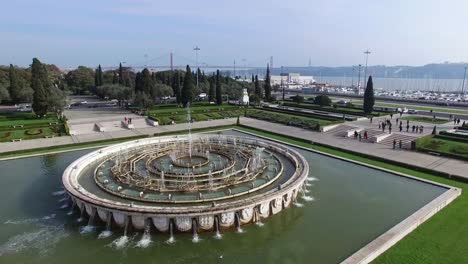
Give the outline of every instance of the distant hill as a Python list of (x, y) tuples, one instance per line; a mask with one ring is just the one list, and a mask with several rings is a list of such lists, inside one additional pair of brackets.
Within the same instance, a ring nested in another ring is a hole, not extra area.
[[(384, 65), (369, 66), (367, 70), (368, 74), (370, 74), (374, 77), (401, 78), (423, 78), (446, 79), (462, 79), (464, 74), (464, 67), (468, 64), (462, 63), (445, 63), (441, 64), (429, 64), (422, 66), (382, 66)], [(351, 76), (353, 73), (353, 67), (329, 67), (314, 66), (310, 67), (283, 67), (283, 72), (299, 73), (302, 75), (311, 75), (316, 77), (321, 76), (338, 76), (336, 77)], [(274, 68), (271, 73), (275, 75), (280, 74), (281, 70), (280, 68)], [(354, 67), (354, 75), (358, 76), (358, 67)], [(364, 67), (362, 67), (361, 77), (364, 71)], [(256, 74), (256, 71), (250, 72)]]

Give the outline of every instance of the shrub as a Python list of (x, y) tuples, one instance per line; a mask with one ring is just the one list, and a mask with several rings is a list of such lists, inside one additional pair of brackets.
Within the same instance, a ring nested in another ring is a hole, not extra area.
[(330, 106), (332, 102), (330, 98), (328, 96), (324, 95), (320, 95), (316, 97), (315, 96), (314, 104), (315, 104), (319, 105), (323, 107), (324, 106)]

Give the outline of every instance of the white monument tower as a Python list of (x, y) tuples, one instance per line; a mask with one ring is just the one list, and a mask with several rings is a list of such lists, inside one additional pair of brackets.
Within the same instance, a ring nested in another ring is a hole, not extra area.
[(243, 89), (242, 104), (245, 105), (249, 105), (249, 96), (247, 90), (248, 89)]

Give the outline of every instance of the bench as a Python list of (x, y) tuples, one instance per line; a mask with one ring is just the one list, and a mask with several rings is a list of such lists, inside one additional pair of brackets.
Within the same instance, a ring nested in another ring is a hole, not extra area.
[(21, 139), (12, 139), (12, 142), (20, 142), (23, 140)]
[(433, 152), (432, 151), (428, 152), (429, 154), (437, 156), (440, 156), (440, 153), (436, 152)]
[(14, 125), (11, 127), (16, 128), (22, 128), (25, 126), (23, 125)]
[(45, 136), (45, 138), (54, 138), (54, 135), (50, 136)]

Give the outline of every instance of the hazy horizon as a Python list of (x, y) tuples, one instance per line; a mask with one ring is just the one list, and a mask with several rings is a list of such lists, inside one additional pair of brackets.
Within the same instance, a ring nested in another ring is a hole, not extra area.
[(310, 58), (312, 66), (336, 67), (365, 64), (364, 50), (370, 49), (369, 65), (397, 65), (420, 66), (431, 63), (456, 62), (468, 61), (468, 53), (464, 47), (468, 46), (468, 35), (463, 21), (468, 5), (468, 1), (456, 0), (442, 2), (434, 0), (394, 1), (349, 0), (323, 1), (253, 1), (219, 2), (182, 0), (177, 3), (143, 0), (68, 1), (46, 0), (18, 0), (3, 3), (0, 21), (1, 51), (0, 64), (26, 66), (30, 64), (33, 57), (66, 68), (81, 65), (93, 67), (97, 65), (114, 66), (123, 61), (129, 66), (158, 65), (169, 65), (169, 52), (174, 52), (174, 65), (195, 64), (194, 46), (200, 46), (199, 64), (222, 65), (232, 65), (235, 59), (238, 66), (263, 66), (274, 56), (274, 66), (307, 66)]

